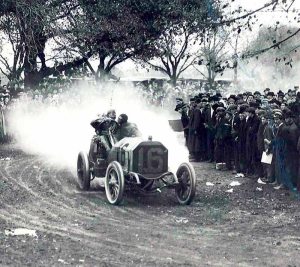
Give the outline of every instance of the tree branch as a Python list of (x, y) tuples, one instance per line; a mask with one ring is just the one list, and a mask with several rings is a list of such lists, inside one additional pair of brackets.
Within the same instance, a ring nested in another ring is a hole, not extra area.
[(205, 78), (207, 78), (207, 77), (204, 73), (199, 70), (193, 65), (193, 66), (196, 70), (197, 71)]
[(60, 72), (67, 70), (73, 67), (76, 67), (82, 65), (82, 64), (87, 62), (87, 61), (92, 55), (92, 53), (90, 52), (84, 57), (74, 60), (74, 61), (63, 64), (56, 67), (50, 67), (52, 68), (47, 67), (43, 69), (42, 69), (40, 74), (44, 77), (51, 75), (57, 71)]
[(273, 48), (279, 47), (279, 45), (285, 42), (290, 39), (296, 35), (300, 32), (300, 28), (292, 34), (287, 37), (284, 39), (278, 42), (277, 42), (271, 46), (266, 48), (264, 48), (260, 50), (258, 50), (248, 54), (244, 54), (243, 53), (242, 58), (247, 58), (251, 57), (256, 56), (265, 52)]
[(87, 61), (85, 62), (90, 70), (93, 74), (94, 76), (96, 73), (96, 72), (90, 63), (89, 60), (85, 60)]
[(177, 78), (179, 78), (179, 77), (187, 68), (191, 67), (194, 63), (194, 61), (199, 57), (194, 57), (191, 61), (190, 63), (185, 66), (184, 66), (188, 60), (188, 59), (187, 57), (185, 61), (180, 68), (179, 72), (178, 70)]
[(11, 69), (7, 60), (4, 56), (0, 55), (0, 61), (5, 67), (8, 71), (11, 71)]
[(170, 78), (171, 74), (167, 72), (167, 70), (162, 67), (158, 65), (152, 64), (154, 63), (147, 62), (147, 64), (148, 64), (153, 68), (157, 69), (163, 72), (164, 73), (166, 73)]
[(278, 0), (274, 0), (270, 2), (264, 5), (264, 6), (250, 12), (241, 16), (228, 20), (224, 21), (220, 20), (222, 21), (215, 23), (211, 23), (214, 25), (218, 25), (229, 24), (238, 20), (243, 19), (256, 13), (257, 12), (258, 12), (268, 7), (277, 3), (278, 3)]

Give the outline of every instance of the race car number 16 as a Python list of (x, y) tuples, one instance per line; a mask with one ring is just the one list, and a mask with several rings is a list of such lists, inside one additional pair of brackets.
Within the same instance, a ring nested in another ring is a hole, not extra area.
[(149, 173), (155, 173), (162, 172), (163, 170), (163, 149), (159, 147), (153, 147), (148, 149), (143, 147), (141, 147), (139, 151), (139, 165), (139, 171), (141, 171)]

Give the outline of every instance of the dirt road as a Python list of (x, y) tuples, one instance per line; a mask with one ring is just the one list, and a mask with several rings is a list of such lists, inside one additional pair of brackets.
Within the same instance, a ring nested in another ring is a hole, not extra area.
[[(174, 191), (164, 191), (160, 194), (152, 197), (137, 196), (127, 193), (123, 205), (117, 207), (109, 205), (105, 198), (105, 192), (94, 183), (93, 189), (87, 192), (78, 191), (76, 179), (71, 172), (56, 167), (36, 156), (28, 155), (8, 145), (0, 147), (0, 266), (63, 266), (67, 265), (82, 266), (300, 266), (300, 201), (286, 190), (275, 191), (270, 185), (261, 185), (248, 178), (236, 178), (229, 172), (214, 171), (212, 163), (194, 163), (197, 176), (197, 193), (195, 201), (189, 206), (179, 206), (176, 201)], [(4, 233), (6, 229), (24, 228), (36, 230), (37, 236), (9, 236)], [(242, 184), (232, 188), (229, 184), (233, 181), (238, 181)], [(207, 186), (205, 182), (212, 182), (214, 186)], [(225, 192), (233, 188), (233, 193)]]

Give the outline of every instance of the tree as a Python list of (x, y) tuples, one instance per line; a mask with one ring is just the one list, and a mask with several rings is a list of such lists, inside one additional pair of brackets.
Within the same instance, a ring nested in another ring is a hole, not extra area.
[[(194, 67), (199, 73), (207, 79), (208, 84), (210, 88), (215, 88), (215, 79), (218, 74), (222, 74), (226, 67), (229, 67), (229, 61), (225, 59), (228, 57), (229, 50), (226, 46), (230, 40), (230, 32), (226, 31), (222, 26), (217, 28), (213, 28), (210, 30), (206, 31), (201, 47), (199, 47), (200, 52), (199, 53), (198, 64), (195, 64)], [(204, 65), (206, 69), (206, 73), (199, 69), (199, 65)], [(222, 64), (225, 61), (226, 65)]]
[(153, 3), (150, 1), (127, 1), (123, 0), (117, 1), (99, 0), (101, 1), (80, 1), (80, 7), (72, 12), (67, 18), (69, 29), (64, 29), (66, 33), (61, 41), (62, 45), (60, 47), (74, 53), (84, 54), (87, 49), (91, 50), (95, 58), (99, 60), (98, 68), (94, 70), (91, 64), (87, 63), (90, 69), (97, 79), (106, 79), (109, 75), (115, 66), (128, 59), (140, 55), (145, 58), (152, 52), (152, 42), (155, 41), (164, 27), (163, 20), (163, 15), (167, 7), (167, 1), (162, 1), (159, 3)]
[(23, 64), (24, 74), (24, 84), (26, 88), (36, 87), (43, 78), (51, 75), (57, 71), (62, 71), (69, 68), (80, 65), (90, 56), (89, 54), (81, 58), (73, 58), (71, 62), (67, 62), (57, 68), (53, 67), (48, 67), (46, 63), (46, 57), (45, 52), (46, 42), (57, 35), (56, 28), (58, 22), (69, 14), (70, 9), (77, 7), (76, 1), (68, 0), (28, 0), (24, 1), (18, 0), (16, 1), (8, 0), (1, 6), (0, 15), (3, 19), (3, 16), (9, 16), (10, 18), (14, 18), (17, 23), (15, 25), (20, 37), (22, 48), (24, 51), (24, 60)]
[(178, 79), (182, 73), (193, 65), (198, 57), (197, 51), (193, 48), (201, 42), (202, 30), (206, 27), (210, 27), (208, 23), (208, 6), (205, 5), (205, 1), (175, 1), (174, 6), (171, 7), (168, 14), (167, 26), (158, 39), (155, 41), (154, 46), (155, 51), (150, 59), (144, 58), (140, 59), (145, 67), (149, 66), (154, 69), (162, 72), (169, 76), (171, 84), (175, 86)]
[(177, 30), (175, 25), (174, 28), (168, 29), (161, 37), (157, 43), (156, 47), (157, 55), (154, 59), (146, 61), (145, 64), (149, 66), (158, 71), (165, 73), (170, 79), (172, 85), (175, 86), (178, 79), (183, 72), (193, 65), (198, 57), (196, 51), (193, 51), (193, 45), (195, 45), (197, 41), (199, 42), (197, 33), (189, 32), (188, 28), (184, 27)]

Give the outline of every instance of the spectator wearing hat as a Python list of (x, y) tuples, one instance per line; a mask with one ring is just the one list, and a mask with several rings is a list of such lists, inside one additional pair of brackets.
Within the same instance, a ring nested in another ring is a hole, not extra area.
[(249, 94), (247, 97), (247, 103), (249, 104), (251, 102), (255, 102), (255, 99), (253, 94)]
[(272, 164), (263, 164), (264, 167), (266, 171), (267, 180), (265, 181), (269, 183), (274, 183), (275, 181), (275, 163), (273, 149), (274, 140), (277, 129), (274, 122), (274, 117), (272, 113), (267, 113), (266, 120), (267, 118), (267, 124), (265, 128), (263, 133), (264, 143), (264, 150), (267, 154), (271, 154), (273, 155), (273, 159), (271, 163)]
[(214, 160), (214, 139), (215, 135), (216, 115), (216, 110), (218, 106), (219, 105), (215, 103), (215, 99), (213, 98), (208, 98), (209, 102), (204, 106), (203, 110), (204, 124), (206, 132), (206, 138), (207, 158), (209, 162), (213, 162)]
[(208, 159), (208, 147), (207, 140), (208, 130), (206, 126), (206, 115), (208, 115), (204, 112), (207, 112), (208, 100), (206, 97), (205, 99), (205, 95), (203, 95), (200, 106), (201, 112), (201, 118), (202, 116), (201, 125), (201, 132), (200, 136), (201, 152), (201, 161), (207, 161)]
[(235, 95), (230, 95), (227, 100), (228, 105), (230, 105), (235, 104), (237, 99)]
[(284, 102), (283, 101), (280, 105), (280, 108), (282, 111), (286, 109), (287, 108), (287, 104)]
[(270, 88), (265, 88), (264, 93), (264, 98), (267, 98), (268, 93), (271, 91)]
[(188, 148), (189, 149), (190, 157), (190, 161), (196, 161), (196, 162), (200, 161), (201, 146), (200, 141), (201, 131), (203, 131), (204, 125), (204, 121), (201, 112), (200, 107), (201, 109), (201, 102), (200, 98), (196, 98), (195, 102), (196, 106), (193, 110), (190, 117), (189, 124)]
[(247, 163), (247, 173), (250, 175), (257, 175), (257, 164), (260, 159), (259, 157), (257, 145), (257, 134), (260, 122), (258, 117), (255, 112), (255, 108), (251, 107), (250, 107), (245, 111), (247, 112), (246, 133), (246, 155)]
[(234, 148), (233, 143), (232, 128), (233, 118), (235, 110), (233, 109), (231, 104), (231, 108), (226, 110), (225, 118), (226, 120), (224, 127), (225, 125), (225, 138), (224, 153), (226, 168), (228, 170), (233, 170), (232, 163), (234, 160)]
[(291, 106), (292, 105), (296, 102), (297, 96), (297, 95), (296, 91), (290, 89), (289, 93), (288, 91), (287, 104)]
[(279, 189), (284, 187), (283, 180), (283, 174), (282, 170), (284, 170), (284, 145), (282, 136), (283, 120), (282, 114), (281, 110), (274, 110), (274, 120), (275, 132), (274, 139), (272, 144), (274, 153), (273, 155), (275, 176), (275, 189)]
[(225, 163), (225, 144), (227, 140), (230, 135), (230, 125), (226, 119), (225, 117), (226, 113), (225, 112), (225, 108), (221, 107), (216, 108), (217, 114), (217, 120), (215, 128), (215, 133), (216, 131), (215, 138), (215, 152), (214, 154), (216, 163), (216, 167), (221, 163)]
[(266, 99), (267, 98), (269, 102), (275, 98), (275, 96), (274, 92), (270, 92), (272, 91), (268, 92), (266, 95)]
[(191, 117), (194, 110), (196, 106), (195, 100), (197, 99), (193, 97), (189, 99), (189, 107), (188, 116)]
[(260, 101), (261, 97), (261, 93), (259, 91), (255, 91), (253, 94), (255, 99), (257, 100), (258, 98)]
[[(265, 110), (258, 110), (257, 114), (259, 118), (260, 121), (258, 130), (257, 135), (257, 141), (258, 155), (259, 159), (261, 159), (264, 149), (265, 151), (264, 142), (264, 132), (267, 125), (266, 112)], [(258, 159), (257, 163), (257, 173), (260, 178), (266, 177), (267, 176), (265, 171), (264, 170), (262, 163)]]
[(246, 172), (246, 122), (246, 118), (247, 116), (246, 111), (246, 107), (244, 106), (240, 106), (239, 111), (239, 122), (236, 126), (237, 138), (236, 136), (235, 140), (237, 143), (237, 152), (235, 156), (237, 158), (235, 161), (235, 167), (237, 172), (237, 176), (244, 175)]
[(284, 101), (284, 94), (280, 89), (277, 94), (277, 100), (281, 103), (285, 102)]
[[(176, 100), (176, 107), (184, 103), (182, 98), (178, 97), (174, 100)], [(175, 107), (175, 111), (178, 111), (176, 109)]]
[(231, 105), (229, 106), (228, 107), (228, 112), (229, 110), (232, 114), (233, 115), (231, 125), (231, 133), (233, 148), (233, 156), (235, 169), (233, 173), (237, 173), (241, 171), (239, 171), (239, 166), (238, 159), (239, 161), (238, 154), (238, 139), (237, 141), (239, 127), (240, 121), (239, 113), (238, 111), (240, 107), (239, 106)]
[(187, 104), (186, 104), (182, 102), (181, 104), (177, 104), (175, 110), (176, 111), (178, 111), (181, 115), (181, 121), (184, 133), (186, 147), (188, 143), (189, 125), (188, 109)]
[(293, 113), (288, 109), (284, 114), (284, 122), (281, 133), (283, 154), (284, 154), (282, 165), (283, 169), (281, 171), (284, 185), (290, 188), (297, 188), (299, 158), (298, 157), (297, 145), (300, 133), (299, 129), (294, 121), (294, 117)]

